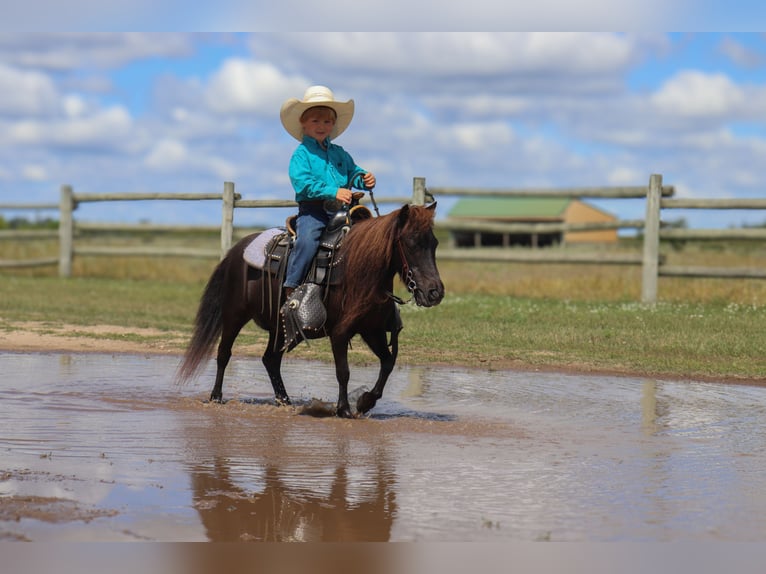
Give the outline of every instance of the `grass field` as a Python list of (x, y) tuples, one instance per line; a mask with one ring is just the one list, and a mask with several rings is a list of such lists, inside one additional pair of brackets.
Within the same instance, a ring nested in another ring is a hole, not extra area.
[[(420, 309), (408, 304), (401, 309), (405, 325), (399, 361), (414, 364), (440, 363), (497, 369), (513, 367), (593, 369), (679, 377), (766, 378), (766, 281), (750, 280), (660, 278), (658, 304), (649, 306), (640, 304), (640, 267), (584, 265), (494, 264), (440, 262), (440, 269), (448, 293), (442, 305), (432, 309)], [(0, 329), (13, 330), (20, 322), (33, 321), (56, 325), (104, 325), (157, 329), (178, 347), (189, 333), (200, 293), (216, 261), (169, 258), (124, 258), (113, 260), (101, 257), (75, 259), (74, 278), (65, 281), (55, 277), (56, 269), (0, 270)], [(681, 248), (665, 247), (669, 262), (696, 265), (764, 266), (766, 258), (761, 248), (747, 244), (725, 245), (703, 244)], [(46, 256), (55, 242), (12, 245), (0, 243), (0, 258)], [(330, 360), (327, 341), (315, 341), (309, 346), (301, 345), (291, 356)], [(240, 344), (264, 344), (265, 335), (253, 327), (240, 337)], [(359, 363), (374, 360), (361, 343), (355, 344), (350, 359)], [(210, 248), (216, 245), (216, 237), (210, 237)]]
[[(440, 261), (440, 269), (451, 292), (589, 301), (639, 301), (641, 294), (641, 266), (562, 264), (557, 265), (493, 263), (472, 264)], [(74, 260), (73, 273), (74, 277), (96, 277), (139, 280), (143, 279), (188, 282), (205, 282), (215, 264), (214, 259), (125, 257), (119, 258), (97, 257), (81, 257)], [(669, 278), (660, 277), (657, 298), (662, 302), (706, 302), (766, 305), (766, 280), (740, 280), (701, 278)], [(766, 248), (758, 242), (711, 242), (680, 244), (664, 243), (660, 251), (669, 265), (766, 268)], [(166, 234), (121, 234), (93, 233), (80, 238), (80, 245), (97, 245), (182, 246), (215, 250), (221, 246), (218, 234), (209, 233), (191, 236)], [(25, 259), (57, 256), (58, 243), (54, 240), (42, 241), (0, 241), (0, 259)], [(55, 277), (58, 270), (54, 267), (0, 271), (2, 275), (25, 277)], [(628, 239), (615, 246), (602, 247), (603, 251), (640, 252), (640, 242)], [(446, 237), (440, 240), (446, 246)], [(585, 250), (594, 250), (584, 245)]]

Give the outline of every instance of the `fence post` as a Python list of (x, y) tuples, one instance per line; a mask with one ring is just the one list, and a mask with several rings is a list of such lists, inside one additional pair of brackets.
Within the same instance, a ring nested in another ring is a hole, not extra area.
[(413, 177), (413, 187), (412, 204), (421, 206), (425, 205), (425, 197), (426, 187), (425, 183), (426, 181), (424, 177)]
[(642, 290), (642, 303), (655, 303), (657, 298), (659, 259), (660, 202), (662, 193), (662, 176), (658, 174), (651, 174), (647, 195), (646, 212), (643, 239)]
[(232, 245), (233, 236), (234, 196), (235, 198), (234, 187), (234, 182), (224, 182), (222, 213), (221, 240), (221, 260), (225, 257)]
[(59, 276), (65, 278), (71, 277), (72, 273), (73, 247), (73, 211), (75, 207), (73, 196), (73, 191), (71, 185), (62, 185), (60, 189), (59, 216)]

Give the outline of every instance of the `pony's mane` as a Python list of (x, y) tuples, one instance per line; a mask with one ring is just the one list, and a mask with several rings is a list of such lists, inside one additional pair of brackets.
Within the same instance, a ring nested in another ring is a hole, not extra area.
[[(380, 286), (392, 265), (400, 208), (386, 215), (361, 221), (353, 226), (344, 244), (345, 274), (347, 278), (353, 277), (357, 287), (369, 292)], [(410, 205), (405, 225), (401, 231), (402, 235), (429, 230), (433, 224), (433, 211), (423, 207)]]

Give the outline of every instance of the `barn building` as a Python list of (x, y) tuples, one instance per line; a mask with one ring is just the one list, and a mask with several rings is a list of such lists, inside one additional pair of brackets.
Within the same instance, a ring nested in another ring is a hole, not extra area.
[[(533, 224), (542, 223), (584, 223), (616, 221), (616, 217), (579, 199), (569, 198), (500, 197), (496, 198), (482, 197), (480, 198), (460, 198), (450, 212), (449, 219), (457, 221), (472, 221)], [(483, 231), (453, 231), (451, 238), (455, 247), (496, 246), (524, 246), (541, 247), (555, 245), (577, 243), (612, 243), (618, 241), (617, 229), (601, 230), (540, 233), (495, 233)]]

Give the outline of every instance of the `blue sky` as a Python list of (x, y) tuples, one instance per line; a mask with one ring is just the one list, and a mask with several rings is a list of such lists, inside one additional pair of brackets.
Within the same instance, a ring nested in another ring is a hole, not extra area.
[[(431, 186), (472, 186), (492, 188), (645, 185), (652, 173), (662, 173), (665, 183), (676, 186), (678, 197), (765, 197), (766, 180), (766, 33), (575, 32), (557, 33), (501, 32), (405, 32), (97, 33), (0, 32), (0, 202), (57, 202), (60, 184), (71, 184), (77, 192), (217, 192), (230, 180), (245, 198), (293, 198), (286, 167), (296, 143), (281, 127), (278, 110), (285, 98), (300, 97), (309, 84), (328, 84), (340, 99), (354, 98), (357, 112), (349, 129), (336, 141), (378, 177), (377, 195), (408, 195), (413, 176), (423, 176)], [(83, 205), (76, 216), (88, 220), (217, 223), (221, 214), (214, 204), (160, 205), (127, 203)], [(695, 227), (717, 227), (766, 222), (766, 212), (672, 212), (671, 218), (684, 217)], [(247, 210), (234, 221), (239, 225), (281, 223), (285, 212)], [(624, 219), (644, 217), (641, 202), (595, 202)]]

